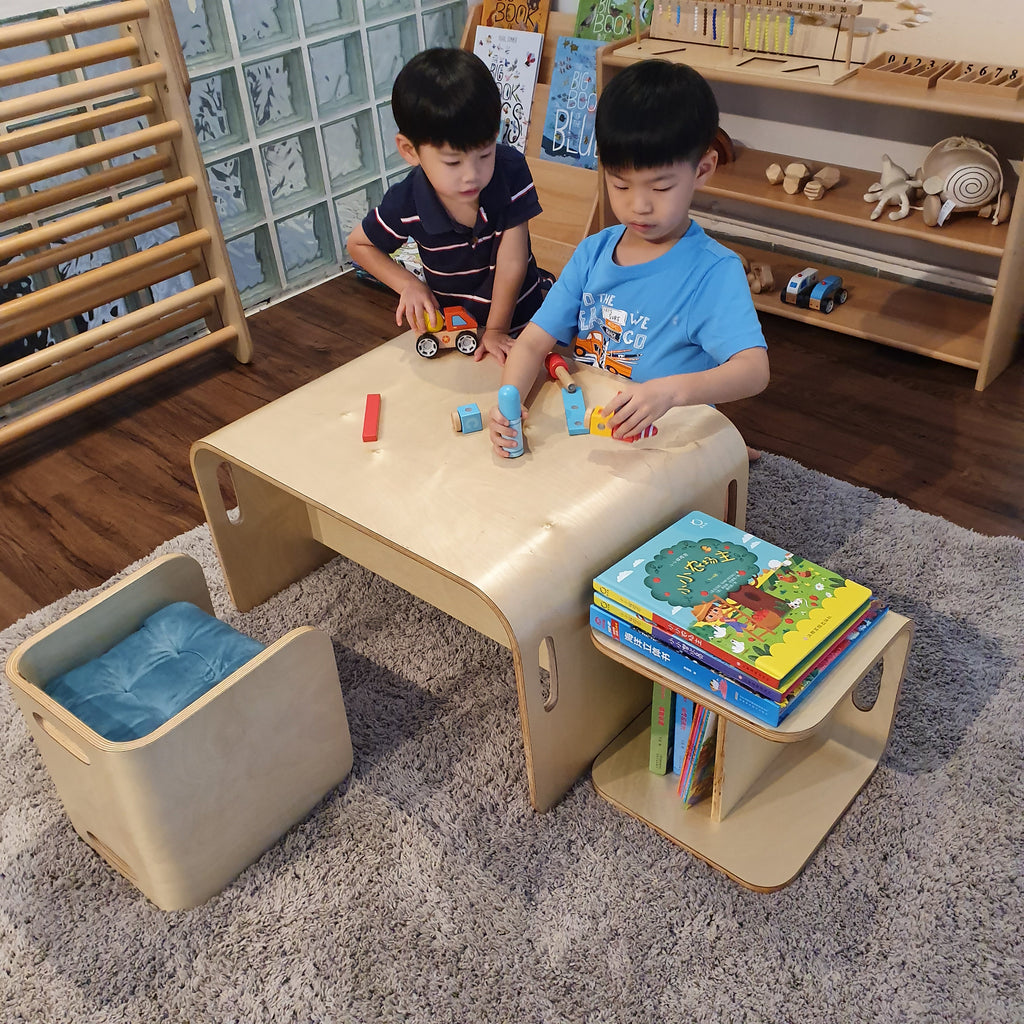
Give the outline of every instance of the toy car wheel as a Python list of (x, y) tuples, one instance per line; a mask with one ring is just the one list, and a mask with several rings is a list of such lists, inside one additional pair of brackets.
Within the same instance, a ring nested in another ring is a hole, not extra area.
[(432, 358), (437, 354), (439, 347), (437, 340), (432, 334), (423, 334), (417, 339), (416, 346), (416, 351), (422, 356), (426, 358)]
[(847, 301), (848, 297), (848, 290), (844, 288), (840, 289), (835, 298), (838, 304), (843, 304)]
[(834, 309), (835, 303), (833, 298), (829, 297), (821, 303), (821, 311), (826, 315), (831, 313)]
[(456, 338), (456, 348), (461, 352), (465, 354), (471, 354), (475, 352), (479, 343), (476, 335), (471, 332), (465, 331), (458, 334)]

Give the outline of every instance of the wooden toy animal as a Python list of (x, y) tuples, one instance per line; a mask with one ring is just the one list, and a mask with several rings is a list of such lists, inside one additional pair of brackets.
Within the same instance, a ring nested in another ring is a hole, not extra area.
[(910, 214), (910, 195), (911, 189), (920, 187), (922, 183), (919, 179), (910, 179), (907, 171), (892, 161), (887, 153), (882, 156), (882, 169), (880, 181), (871, 185), (863, 200), (877, 203), (870, 216), (872, 220), (878, 219), (889, 204), (898, 206), (897, 210), (890, 212), (889, 219), (894, 220), (902, 219)]
[(918, 173), (925, 195), (922, 210), (923, 219), (928, 226), (942, 226), (952, 213), (974, 211), (978, 216), (991, 218), (993, 225), (1008, 220), (1011, 202), (1009, 194), (1004, 188), (1004, 177), (1001, 164), (993, 148), (977, 140), (961, 136), (943, 139), (929, 151)]

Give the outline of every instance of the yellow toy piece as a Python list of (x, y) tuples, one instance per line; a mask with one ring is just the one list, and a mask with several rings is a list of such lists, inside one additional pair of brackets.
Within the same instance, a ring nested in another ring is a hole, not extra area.
[(432, 310), (425, 314), (425, 321), (427, 330), (433, 332), (439, 331), (444, 328), (444, 317), (441, 310)]
[(588, 429), (591, 434), (610, 437), (612, 436), (612, 429), (610, 421), (614, 415), (614, 411), (602, 416), (599, 410), (595, 408), (593, 409), (588, 409), (586, 415), (586, 424)]

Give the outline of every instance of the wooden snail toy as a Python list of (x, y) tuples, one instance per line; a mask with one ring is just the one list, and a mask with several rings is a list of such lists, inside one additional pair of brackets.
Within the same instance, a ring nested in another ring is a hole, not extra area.
[(928, 226), (942, 226), (952, 213), (974, 212), (981, 217), (991, 218), (993, 225), (1008, 220), (1011, 202), (1009, 193), (1005, 190), (1002, 166), (993, 147), (974, 139), (961, 136), (943, 139), (929, 151), (917, 175), (925, 195), (922, 208), (923, 219)]

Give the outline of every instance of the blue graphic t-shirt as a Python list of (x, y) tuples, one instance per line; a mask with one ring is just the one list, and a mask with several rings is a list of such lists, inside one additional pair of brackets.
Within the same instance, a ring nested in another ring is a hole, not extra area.
[(571, 346), (576, 358), (638, 382), (676, 374), (700, 371), (719, 365), (741, 350), (766, 346), (739, 256), (707, 236), (693, 220), (684, 237), (657, 259), (630, 267), (614, 263), (614, 250), (625, 229), (618, 224), (582, 240), (532, 320), (560, 342)]

